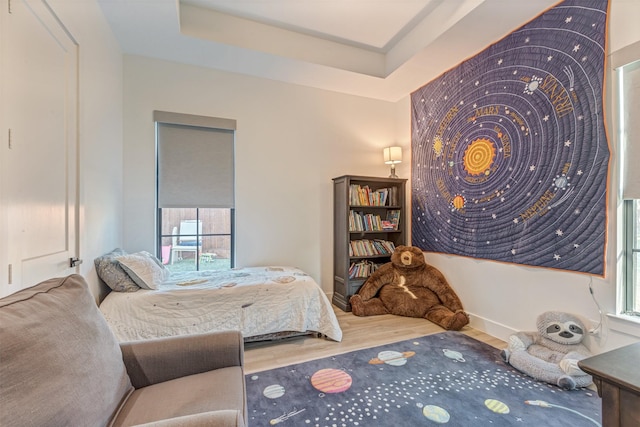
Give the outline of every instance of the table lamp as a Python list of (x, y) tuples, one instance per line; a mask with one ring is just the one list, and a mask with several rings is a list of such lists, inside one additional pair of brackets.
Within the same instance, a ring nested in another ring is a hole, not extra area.
[(398, 146), (390, 146), (392, 147), (387, 147), (383, 149), (383, 153), (384, 163), (391, 165), (391, 173), (388, 178), (399, 178), (395, 172), (395, 164), (402, 162), (402, 147)]

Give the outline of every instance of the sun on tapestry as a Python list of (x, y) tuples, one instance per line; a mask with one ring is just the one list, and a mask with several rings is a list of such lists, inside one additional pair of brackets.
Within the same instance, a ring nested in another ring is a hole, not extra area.
[(604, 275), (609, 150), (603, 115), (603, 90), (608, 0), (565, 0), (499, 41), (412, 93), (412, 244), (424, 250), (536, 266)]

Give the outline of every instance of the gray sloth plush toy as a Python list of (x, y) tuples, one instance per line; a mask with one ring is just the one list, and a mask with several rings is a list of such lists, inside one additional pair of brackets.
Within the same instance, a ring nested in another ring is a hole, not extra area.
[(537, 316), (537, 332), (519, 332), (510, 336), (507, 348), (501, 351), (502, 358), (513, 367), (537, 380), (553, 384), (568, 390), (589, 386), (592, 382), (592, 378), (578, 367), (578, 361), (590, 356), (590, 351), (581, 343), (586, 331), (583, 323), (574, 315), (562, 312), (550, 311)]

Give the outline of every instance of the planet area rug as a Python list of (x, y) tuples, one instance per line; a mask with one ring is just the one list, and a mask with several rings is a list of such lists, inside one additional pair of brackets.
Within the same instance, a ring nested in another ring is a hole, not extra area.
[(444, 332), (436, 334), (247, 375), (248, 424), (252, 427), (277, 425), (288, 426), (338, 427), (349, 426), (518, 426), (586, 426), (601, 425), (601, 400), (595, 391), (584, 389), (566, 391), (558, 387), (533, 380), (502, 361), (499, 350), (458, 332)]

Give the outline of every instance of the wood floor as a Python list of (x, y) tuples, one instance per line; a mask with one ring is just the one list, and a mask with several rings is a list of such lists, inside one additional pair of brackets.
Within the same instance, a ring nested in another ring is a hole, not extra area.
[[(424, 319), (411, 318), (388, 315), (365, 317), (358, 317), (349, 312), (345, 312), (334, 306), (334, 310), (343, 332), (343, 338), (340, 343), (323, 338), (307, 337), (297, 337), (269, 342), (245, 343), (245, 373), (247, 374), (348, 352), (364, 348), (372, 347), (444, 331), (442, 328)], [(507, 343), (467, 326), (460, 331), (478, 340), (498, 348), (505, 348)]]

